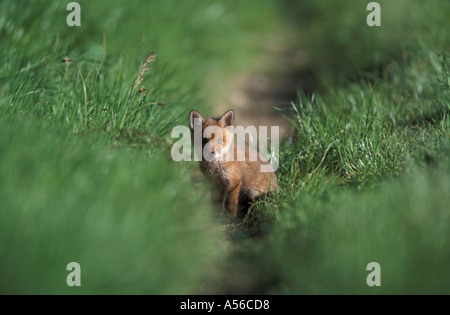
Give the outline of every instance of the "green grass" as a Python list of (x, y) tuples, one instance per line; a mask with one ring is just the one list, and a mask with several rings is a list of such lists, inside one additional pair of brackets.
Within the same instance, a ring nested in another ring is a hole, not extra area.
[[(255, 8), (243, 1), (213, 5), (207, 1), (187, 2), (169, 1), (128, 3), (124, 9), (124, 1), (79, 2), (82, 9), (82, 26), (74, 29), (67, 26), (65, 20), (67, 13), (64, 3), (40, 1), (30, 4), (26, 1), (3, 1), (1, 9), (3, 23), (0, 28), (3, 40), (0, 44), (2, 55), (0, 73), (4, 96), (1, 108), (13, 113), (33, 113), (49, 124), (61, 123), (81, 132), (93, 129), (132, 129), (149, 132), (158, 136), (167, 135), (179, 117), (193, 107), (198, 107), (200, 97), (204, 92), (195, 92), (216, 73), (225, 73), (241, 67), (251, 60), (247, 51), (256, 44), (252, 34), (264, 32), (265, 28), (256, 29), (255, 16), (270, 18), (270, 3), (263, 1)], [(145, 60), (149, 54), (158, 54), (155, 61), (147, 66), (153, 69), (146, 72), (141, 85), (147, 89), (147, 93), (138, 93), (133, 88)], [(60, 61), (67, 56), (73, 61), (68, 65)], [(236, 36), (245, 29), (247, 36)], [(167, 106), (158, 106), (153, 103), (163, 103)]]
[(332, 2), (328, 1), (300, 0), (282, 0), (278, 4), (285, 9), (287, 22), (294, 30), (297, 46), (306, 51), (311, 74), (325, 91), (329, 85), (334, 85), (343, 77), (355, 79), (368, 72), (374, 75), (380, 74), (385, 66), (394, 60), (401, 60), (405, 54), (414, 55), (419, 52), (421, 44), (428, 49), (448, 47), (447, 17), (450, 9), (449, 1), (432, 0), (425, 5), (419, 1), (397, 0), (392, 1), (386, 0), (375, 1), (381, 6), (381, 27), (367, 27), (366, 20), (369, 11), (365, 10), (369, 1), (358, 1), (344, 0)]
[[(448, 156), (450, 145), (449, 90), (448, 59), (431, 53), (428, 62), (418, 67), (415, 61), (393, 66), (388, 80), (380, 79), (372, 83), (356, 83), (336, 90), (325, 96), (295, 104), (298, 135), (293, 143), (285, 146), (285, 163), (282, 167), (283, 189), (275, 205), (273, 231), (264, 244), (260, 259), (267, 264), (263, 269), (273, 265), (277, 284), (267, 292), (296, 294), (301, 293), (448, 293), (450, 288), (445, 280), (449, 275), (447, 266), (450, 244), (448, 206), (450, 177)], [(380, 263), (382, 271), (382, 288), (370, 288), (365, 284), (366, 266), (371, 260)], [(424, 89), (417, 89), (419, 72), (425, 83)]]
[[(0, 265), (1, 293), (42, 293), (46, 294), (95, 293), (111, 293), (184, 294), (194, 292), (205, 278), (193, 268), (208, 268), (224, 255), (225, 250), (220, 244), (222, 228), (212, 220), (212, 214), (205, 202), (185, 188), (189, 183), (189, 177), (172, 162), (157, 152), (149, 152), (113, 146), (105, 134), (86, 135), (81, 140), (60, 129), (44, 129), (36, 124), (17, 120), (9, 121), (2, 120), (0, 131), (0, 151), (2, 155), (0, 162), (0, 198), (2, 202), (0, 210), (0, 235), (1, 261)], [(80, 263), (82, 287), (73, 289), (66, 285), (67, 264), (73, 261)]]
[[(366, 294), (377, 293), (399, 294), (448, 293), (450, 288), (446, 279), (449, 275), (447, 264), (450, 257), (449, 245), (450, 237), (447, 227), (450, 222), (447, 207), (449, 200), (449, 166), (447, 161), (434, 170), (422, 169), (411, 176), (407, 176), (397, 181), (388, 181), (376, 188), (358, 193), (331, 188), (329, 183), (319, 182), (314, 183), (322, 188), (318, 191), (303, 191), (301, 197), (292, 202), (291, 206), (281, 213), (270, 239), (264, 247), (271, 255), (262, 260), (276, 265), (276, 274), (277, 284), (270, 288), (267, 292), (294, 294), (312, 293), (317, 294)], [(367, 264), (374, 261), (381, 265), (381, 287), (367, 287), (366, 278), (369, 273), (366, 269)], [(289, 244), (282, 248), (276, 244)]]
[[(64, 3), (44, 1), (1, 1), (0, 9), (0, 293), (151, 293), (168, 294), (191, 293), (450, 293), (447, 265), (450, 257), (449, 214), (450, 89), (448, 19), (450, 8), (447, 1), (382, 1), (382, 28), (365, 27), (365, 3), (317, 1), (229, 1), (217, 2), (199, 1), (137, 1), (129, 4), (122, 1), (81, 1), (82, 28), (68, 28)], [(280, 144), (279, 195), (261, 201), (244, 223), (225, 227), (214, 215), (203, 185), (192, 184), (191, 173), (195, 163), (175, 163), (170, 159), (171, 131), (175, 125), (187, 125), (187, 113), (191, 108), (213, 112), (214, 104), (209, 104), (229, 76), (262, 67), (258, 57), (267, 46), (266, 38), (279, 38), (308, 55), (306, 68), (318, 79), (314, 95), (299, 92), (299, 98), (285, 114), (292, 121), (293, 133)], [(66, 265), (73, 260), (81, 264), (82, 287), (70, 289), (66, 284)], [(366, 285), (366, 265), (373, 260), (381, 264), (382, 287), (373, 289)], [(134, 86), (143, 67), (153, 68), (145, 72), (140, 85)], [(155, 60), (144, 66), (147, 56), (157, 53)], [(71, 63), (61, 62), (67, 56)]]

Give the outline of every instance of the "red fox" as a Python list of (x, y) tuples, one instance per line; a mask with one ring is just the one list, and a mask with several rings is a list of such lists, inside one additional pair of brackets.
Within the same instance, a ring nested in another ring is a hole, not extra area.
[[(238, 205), (242, 205), (246, 214), (251, 208), (253, 203), (261, 196), (267, 193), (277, 191), (277, 178), (273, 169), (267, 161), (254, 150), (246, 145), (234, 144), (234, 133), (230, 131), (230, 127), (234, 127), (234, 111), (231, 109), (226, 112), (219, 118), (204, 118), (201, 114), (194, 110), (190, 111), (190, 125), (192, 140), (194, 144), (194, 132), (201, 132), (202, 138), (202, 142), (201, 149), (203, 153), (203, 157), (200, 161), (200, 170), (213, 184), (222, 197), (222, 207), (226, 209), (234, 217), (238, 214)], [(256, 159), (248, 158), (253, 154)], [(260, 171), (264, 166), (265, 172)], [(209, 154), (209, 159), (204, 157)], [(213, 132), (206, 132), (211, 129)]]

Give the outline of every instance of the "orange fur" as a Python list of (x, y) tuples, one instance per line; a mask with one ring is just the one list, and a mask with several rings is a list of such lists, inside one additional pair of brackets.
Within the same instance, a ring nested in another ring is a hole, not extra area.
[[(208, 161), (203, 158), (200, 162), (200, 168), (202, 172), (215, 186), (217, 190), (222, 196), (222, 204), (229, 212), (232, 216), (236, 216), (238, 211), (238, 205), (243, 205), (245, 210), (248, 211), (250, 205), (258, 198), (264, 194), (277, 191), (277, 179), (274, 171), (268, 172), (261, 172), (261, 165), (271, 165), (250, 147), (232, 143), (234, 135), (225, 128), (234, 125), (234, 111), (230, 110), (223, 114), (221, 118), (204, 118), (201, 114), (196, 111), (192, 110), (190, 114), (190, 123), (192, 138), (194, 134), (194, 126), (198, 126), (194, 120), (196, 117), (201, 123), (201, 128), (202, 136), (208, 127), (215, 127), (217, 132), (212, 132), (210, 136), (203, 138), (202, 151), (208, 142), (211, 147), (207, 148), (207, 152), (218, 158)], [(249, 161), (250, 154), (254, 154), (257, 158), (256, 161)], [(245, 156), (244, 162), (240, 157)], [(219, 131), (223, 132), (221, 138), (220, 135)]]

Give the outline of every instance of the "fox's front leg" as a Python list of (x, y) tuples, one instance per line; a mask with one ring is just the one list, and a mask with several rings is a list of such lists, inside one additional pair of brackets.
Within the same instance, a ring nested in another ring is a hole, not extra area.
[(222, 194), (222, 212), (225, 212), (226, 210), (226, 204), (228, 192), (228, 189), (224, 188), (226, 189), (223, 189)]
[(240, 189), (241, 187), (241, 183), (238, 183), (230, 190), (228, 199), (229, 207), (229, 211), (232, 216), (235, 217), (237, 213), (237, 209), (239, 200)]

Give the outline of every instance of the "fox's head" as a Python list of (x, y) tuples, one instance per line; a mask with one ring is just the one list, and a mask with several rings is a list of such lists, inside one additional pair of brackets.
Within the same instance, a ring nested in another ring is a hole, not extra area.
[(234, 133), (229, 127), (234, 127), (234, 112), (231, 108), (223, 114), (220, 118), (205, 118), (198, 112), (194, 110), (191, 110), (190, 115), (190, 123), (191, 135), (194, 146), (199, 145), (199, 141), (201, 138), (201, 145), (203, 156), (206, 160), (221, 159), (228, 150), (233, 141)]

